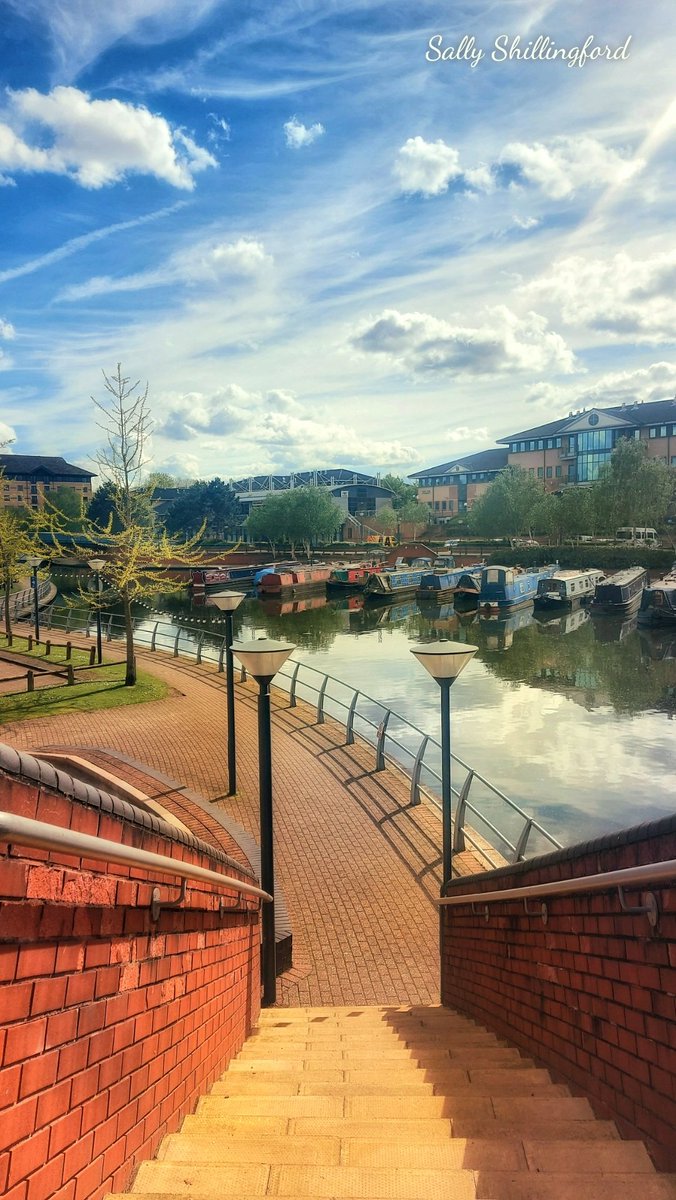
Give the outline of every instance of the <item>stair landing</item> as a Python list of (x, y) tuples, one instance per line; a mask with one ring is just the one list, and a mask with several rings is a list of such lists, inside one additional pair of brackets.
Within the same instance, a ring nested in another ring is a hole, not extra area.
[(621, 1140), (614, 1123), (596, 1119), (590, 1106), (490, 1032), (464, 1016), (439, 1007), (357, 1007), (268, 1009), (238, 1056), (178, 1132), (165, 1137), (156, 1159), (140, 1166), (130, 1194), (152, 1200), (277, 1196), (290, 1200), (578, 1200), (676, 1200), (675, 1178), (657, 1173), (642, 1143)]

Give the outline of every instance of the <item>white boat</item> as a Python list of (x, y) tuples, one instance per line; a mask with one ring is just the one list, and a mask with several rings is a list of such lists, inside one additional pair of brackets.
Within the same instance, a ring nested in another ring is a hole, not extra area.
[(597, 586), (605, 577), (601, 570), (590, 569), (585, 571), (567, 570), (560, 570), (549, 578), (540, 580), (534, 602), (535, 608), (566, 610), (586, 603), (593, 598)]

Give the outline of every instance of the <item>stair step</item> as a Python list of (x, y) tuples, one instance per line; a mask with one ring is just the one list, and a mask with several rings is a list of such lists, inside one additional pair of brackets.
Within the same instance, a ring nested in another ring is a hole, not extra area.
[(203, 1197), (234, 1196), (241, 1200), (243, 1195), (259, 1196), (267, 1193), (286, 1197), (323, 1198), (365, 1198), (397, 1200), (475, 1200), (476, 1194), (474, 1175), (472, 1171), (425, 1170), (382, 1170), (340, 1166), (328, 1167), (285, 1165), (273, 1168), (253, 1165), (227, 1167), (178, 1163), (154, 1162), (141, 1164), (132, 1189), (134, 1195), (157, 1195)]
[(536, 1172), (583, 1173), (623, 1174), (641, 1173), (655, 1174), (654, 1166), (642, 1141), (619, 1141), (610, 1145), (581, 1142), (538, 1141), (527, 1138), (523, 1143), (529, 1170)]
[(486, 1171), (477, 1176), (476, 1200), (578, 1200), (586, 1195), (592, 1200), (673, 1200), (676, 1193), (676, 1181), (674, 1177), (642, 1174), (617, 1174), (605, 1176), (595, 1173), (552, 1173), (548, 1175), (528, 1172), (516, 1174)]
[(219, 1115), (229, 1119), (230, 1115), (243, 1116), (280, 1116), (284, 1117), (309, 1116), (336, 1118), (343, 1115), (344, 1103), (342, 1098), (329, 1096), (319, 1097), (297, 1095), (288, 1097), (268, 1096), (204, 1097), (198, 1101), (197, 1114)]
[(242, 1134), (238, 1137), (222, 1140), (208, 1133), (188, 1134), (182, 1132), (164, 1138), (157, 1157), (159, 1161), (225, 1165), (258, 1164), (279, 1164), (338, 1165), (341, 1160), (341, 1143), (338, 1137), (319, 1137), (259, 1136), (252, 1138)]
[[(380, 1081), (376, 1072), (370, 1072), (371, 1079), (327, 1081), (318, 1080), (309, 1072), (302, 1075), (298, 1073), (288, 1076), (273, 1074), (267, 1079), (258, 1076), (236, 1075), (214, 1084), (210, 1092), (211, 1096), (264, 1095), (276, 1094), (282, 1096), (304, 1095), (327, 1096), (345, 1096), (374, 1094), (395, 1095), (407, 1094), (425, 1096), (434, 1094), (434, 1084), (421, 1076), (403, 1077), (395, 1072), (384, 1073)], [(469, 1087), (466, 1075), (458, 1071), (454, 1089)], [(356, 1075), (365, 1075), (358, 1071)]]
[(467, 1139), (482, 1138), (527, 1140), (532, 1142), (567, 1141), (619, 1141), (619, 1133), (614, 1122), (597, 1120), (593, 1118), (586, 1120), (553, 1120), (549, 1122), (544, 1120), (504, 1121), (494, 1118), (488, 1121), (480, 1121), (454, 1116), (452, 1123), (453, 1136)]

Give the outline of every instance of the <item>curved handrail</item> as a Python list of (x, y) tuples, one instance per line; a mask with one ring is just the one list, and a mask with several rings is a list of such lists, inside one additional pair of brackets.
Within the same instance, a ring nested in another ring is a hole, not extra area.
[(261, 889), (230, 876), (180, 860), (94, 836), (2, 811), (0, 815), (0, 842), (15, 842), (21, 845), (48, 850), (71, 853), (84, 858), (153, 870), (187, 880), (192, 880), (216, 884), (244, 895), (250, 895), (265, 901), (272, 901), (272, 896)]
[[(359, 721), (362, 738), (376, 751), (376, 770), (383, 769), (386, 759), (410, 776), (410, 804), (419, 804), (421, 792), (440, 809), (441, 801), (434, 791), (419, 782), (422, 771), (437, 784), (441, 784), (441, 775), (423, 756), (430, 745), (440, 754), (440, 742), (374, 697), (292, 656), (275, 678), (275, 683), (289, 693), (291, 707), (295, 706), (299, 687), (316, 697), (317, 723), (322, 724), (328, 705), (333, 706), (332, 716), (346, 727), (346, 744), (352, 744), (355, 723)], [(463, 850), (465, 838), (477, 849), (479, 845), (463, 820), (467, 809), (497, 838), (496, 851), (510, 853), (514, 862), (525, 859), (530, 836), (534, 831), (554, 849), (561, 849), (561, 844), (549, 831), (498, 788), (452, 752), (451, 759), (467, 776), (460, 790), (455, 786), (451, 789), (459, 802), (454, 844), (456, 850)], [(166, 626), (167, 648), (175, 656), (186, 654), (180, 644), (182, 634), (194, 637), (197, 643), (192, 648), (196, 663), (205, 659), (218, 663), (219, 672), (223, 669), (225, 636), (204, 626), (180, 625), (160, 619), (165, 615), (148, 610), (148, 616), (133, 620), (152, 620), (153, 629), (134, 630), (135, 640), (153, 650), (157, 648), (159, 627)], [(506, 807), (513, 818), (521, 823), (520, 833), (511, 837), (467, 799), (467, 792), (477, 784), (488, 790), (491, 799)], [(397, 737), (389, 724), (390, 718), (399, 723), (405, 734), (409, 730), (420, 739), (417, 750), (413, 750)], [(106, 639), (111, 640), (114, 631), (124, 635), (122, 623), (111, 614), (102, 614), (102, 621), (106, 622)], [(53, 605), (44, 611), (48, 627), (62, 615)], [(358, 708), (360, 704), (375, 707), (382, 714), (379, 721)], [(349, 702), (327, 690), (329, 681), (349, 695)], [(69, 609), (65, 612), (65, 630), (70, 632), (73, 611)], [(210, 646), (205, 641), (206, 633), (215, 643), (216, 654), (209, 654)], [(91, 612), (84, 622), (85, 634), (89, 634), (92, 621)], [(409, 771), (402, 762), (402, 757), (410, 760), (412, 765)]]
[(461, 905), (519, 900), (547, 896), (562, 896), (588, 892), (595, 892), (631, 886), (639, 887), (646, 883), (664, 883), (676, 879), (676, 858), (661, 862), (646, 864), (592, 875), (515, 888), (435, 898), (435, 903), (441, 906), (457, 907)]

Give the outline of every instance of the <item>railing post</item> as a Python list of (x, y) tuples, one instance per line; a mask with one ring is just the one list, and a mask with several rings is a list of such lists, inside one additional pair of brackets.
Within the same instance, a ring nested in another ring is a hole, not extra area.
[(73, 686), (75, 682), (74, 673), (74, 669), (71, 663), (67, 663), (67, 686)]
[(416, 756), (411, 777), (410, 800), (411, 807), (420, 804), (420, 775), (426, 749), (429, 739), (429, 735), (424, 735), (421, 740)]
[(325, 675), (319, 690), (317, 703), (316, 724), (324, 724), (324, 699), (329, 676)]
[(298, 675), (300, 668), (300, 661), (295, 664), (291, 680), (289, 694), (290, 699), (289, 708), (295, 708), (297, 704), (296, 695), (296, 684)]
[(72, 653), (72, 643), (69, 641), (67, 641), (66, 646), (66, 652), (65, 656), (66, 660), (70, 660)]
[(178, 657), (179, 653), (179, 642), (181, 631), (181, 629), (179, 625), (176, 635), (174, 643), (173, 654), (174, 657)]
[(65, 631), (66, 633), (70, 632), (70, 623), (72, 612), (73, 611), (69, 609), (67, 612)]
[(85, 637), (90, 637), (91, 617), (91, 613), (89, 610), (87, 617), (86, 627), (85, 632)]
[(247, 680), (247, 672), (245, 667), (241, 664), (240, 675), (240, 682), (244, 684)]
[(150, 650), (154, 652), (156, 649), (156, 639), (159, 622), (156, 622), (153, 629), (151, 640)]
[(195, 661), (196, 665), (200, 665), (202, 661), (202, 647), (204, 639), (204, 633), (202, 632), (199, 636), (196, 651), (196, 656)]
[(378, 728), (377, 733), (376, 758), (376, 771), (381, 771), (385, 769), (384, 744), (386, 735), (387, 727), (391, 714), (390, 710), (387, 710)]
[(474, 776), (474, 771), (470, 769), (466, 777), (458, 797), (454, 826), (453, 841), (453, 848), (454, 852), (463, 852), (466, 848), (464, 832), (465, 817), (468, 798), (471, 786)]
[(350, 704), (346, 724), (346, 745), (350, 745), (354, 744), (354, 734), (353, 730), (355, 711), (357, 702), (360, 692), (355, 690)]
[(514, 862), (519, 862), (524, 858), (527, 845), (533, 824), (532, 819), (529, 818), (525, 823), (516, 845)]
[(224, 671), (224, 659), (226, 648), (225, 642), (223, 639), (221, 646), (218, 657), (218, 672), (221, 673)]
[(110, 642), (112, 639), (112, 629), (113, 615), (111, 612), (107, 625), (106, 638), (107, 642)]
[(96, 646), (92, 645), (90, 648), (90, 652), (89, 665), (93, 666), (96, 660)]

